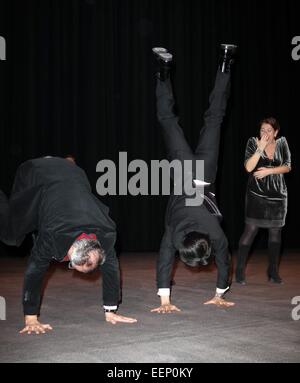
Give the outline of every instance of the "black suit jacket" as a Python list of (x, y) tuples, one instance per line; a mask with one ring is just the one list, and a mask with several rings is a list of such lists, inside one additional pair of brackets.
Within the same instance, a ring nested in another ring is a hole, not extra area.
[[(218, 271), (217, 283), (217, 287), (223, 289), (228, 288), (228, 274), (230, 261), (228, 251), (228, 241), (220, 225), (221, 216), (213, 213), (208, 205), (205, 203), (199, 206), (186, 206), (185, 201), (187, 195), (177, 196), (172, 195), (169, 200), (166, 213), (165, 224), (165, 232), (161, 243), (157, 265), (157, 284), (158, 288), (170, 288), (171, 274), (176, 252), (182, 245), (184, 237), (188, 232), (195, 231), (208, 234), (212, 243), (212, 249)], [(214, 200), (214, 197), (209, 190), (204, 194), (208, 194), (211, 200)]]
[(119, 273), (118, 262), (114, 248), (116, 237), (116, 225), (109, 216), (109, 209), (92, 194), (91, 187), (84, 171), (72, 162), (60, 158), (53, 157), (29, 160), (19, 167), (16, 176), (12, 194), (9, 201), (9, 242), (18, 245), (22, 242), (27, 233), (37, 231), (37, 235), (25, 275), (23, 295), (24, 314), (37, 314), (39, 309), (40, 295), (43, 278), (51, 260), (62, 261), (77, 236), (83, 232), (96, 234), (106, 254), (106, 261), (101, 267), (103, 278), (103, 300), (105, 305), (117, 305), (119, 301)]

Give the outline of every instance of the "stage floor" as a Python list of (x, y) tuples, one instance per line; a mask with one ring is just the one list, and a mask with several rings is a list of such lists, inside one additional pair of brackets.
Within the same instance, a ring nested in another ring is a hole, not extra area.
[(292, 298), (298, 296), (298, 305), (300, 305), (300, 253), (292, 252), (284, 252), (281, 263), (280, 272), (284, 285), (276, 285), (266, 281), (267, 256), (263, 251), (252, 256), (247, 267), (247, 286), (241, 286), (233, 282), (227, 298), (237, 304), (231, 308), (221, 308), (202, 304), (214, 295), (217, 270), (212, 265), (207, 269), (195, 270), (188, 268), (179, 261), (175, 271), (172, 302), (183, 311), (175, 314), (156, 314), (149, 311), (159, 305), (159, 299), (156, 294), (155, 277), (156, 254), (147, 253), (121, 254), (120, 259), (123, 284), (123, 301), (119, 310), (120, 314), (137, 318), (137, 324), (122, 324), (112, 325), (105, 322), (102, 307), (101, 273), (84, 275), (67, 269), (67, 264), (53, 264), (47, 275), (47, 286), (43, 300), (40, 321), (53, 325), (53, 331), (43, 335), (18, 334), (23, 325), (21, 298), (23, 276), (27, 258), (0, 258), (0, 295), (6, 299), (6, 320), (0, 320), (0, 362), (43, 362), (47, 363), (64, 362), (106, 362), (110, 363), (133, 362), (169, 363), (234, 362), (300, 362), (300, 320), (292, 319), (292, 309), (300, 317), (300, 308), (292, 304)]

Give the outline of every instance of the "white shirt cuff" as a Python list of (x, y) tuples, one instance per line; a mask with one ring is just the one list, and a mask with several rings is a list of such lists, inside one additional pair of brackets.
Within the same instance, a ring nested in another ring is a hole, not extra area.
[(202, 180), (195, 179), (193, 180), (196, 186), (201, 186), (210, 185), (210, 183), (208, 183)]
[(170, 296), (170, 288), (159, 288), (158, 291), (157, 295), (162, 296)]
[(117, 310), (118, 306), (117, 305), (113, 306), (111, 306), (103, 305), (104, 310), (105, 309), (112, 310)]
[(216, 288), (216, 293), (221, 294), (223, 294), (230, 288), (228, 287), (224, 289)]

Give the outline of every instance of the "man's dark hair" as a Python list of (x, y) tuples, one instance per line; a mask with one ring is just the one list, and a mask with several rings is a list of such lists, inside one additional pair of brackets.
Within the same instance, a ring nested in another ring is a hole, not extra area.
[(179, 250), (179, 256), (182, 261), (189, 266), (195, 267), (200, 266), (205, 266), (209, 264), (208, 260), (211, 254), (211, 242), (209, 236), (206, 234), (195, 231), (191, 231), (185, 235), (184, 240), (183, 238), (182, 246)]

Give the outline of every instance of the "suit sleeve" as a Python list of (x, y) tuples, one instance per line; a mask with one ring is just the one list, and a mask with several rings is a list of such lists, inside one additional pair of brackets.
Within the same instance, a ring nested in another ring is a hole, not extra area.
[(222, 289), (226, 289), (229, 285), (230, 260), (230, 257), (228, 249), (228, 242), (225, 236), (225, 235), (214, 241), (213, 242), (213, 246), (215, 258), (215, 262), (217, 267), (217, 288)]
[(257, 148), (257, 146), (256, 141), (254, 137), (250, 137), (252, 138), (249, 138), (247, 143), (245, 151), (244, 164), (246, 164), (246, 163), (249, 159), (255, 152)]
[(169, 227), (167, 227), (162, 240), (159, 252), (157, 263), (157, 288), (170, 288), (171, 274), (173, 266), (176, 250), (172, 242), (172, 238), (171, 231)]
[(112, 248), (106, 255), (106, 259), (104, 263), (101, 267), (103, 282), (103, 304), (106, 306), (118, 306), (120, 299), (120, 287), (119, 268), (119, 264), (114, 248)]
[(283, 137), (282, 140), (282, 165), (291, 168), (291, 155), (287, 141), (285, 137)]
[(16, 244), (16, 240), (14, 234), (11, 220), (11, 216), (8, 199), (7, 197), (1, 189), (0, 192), (0, 240), (6, 244), (11, 246), (15, 246)]
[(52, 253), (50, 244), (46, 237), (42, 235), (39, 235), (35, 243), (30, 256), (25, 273), (23, 288), (23, 301), (24, 315), (39, 315), (41, 295), (42, 286), (45, 275), (51, 261)]

